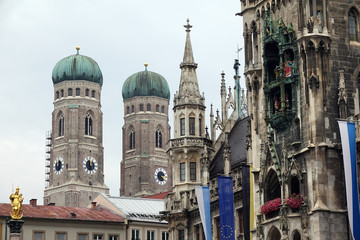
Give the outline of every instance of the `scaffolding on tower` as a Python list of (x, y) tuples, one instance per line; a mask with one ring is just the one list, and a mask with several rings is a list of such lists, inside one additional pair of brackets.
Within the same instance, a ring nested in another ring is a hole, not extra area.
[(49, 186), (49, 182), (50, 168), (51, 148), (52, 142), (52, 131), (47, 131), (46, 134), (46, 138), (45, 155), (45, 187), (47, 187)]

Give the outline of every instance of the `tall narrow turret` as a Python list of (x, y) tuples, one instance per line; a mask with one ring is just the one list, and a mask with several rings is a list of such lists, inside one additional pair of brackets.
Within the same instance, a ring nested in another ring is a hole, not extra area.
[(204, 97), (200, 95), (197, 77), (196, 73), (197, 63), (194, 62), (194, 58), (192, 48), (190, 37), (190, 30), (193, 26), (189, 24), (189, 20), (187, 20), (187, 25), (183, 25), (186, 29), (186, 38), (184, 54), (183, 61), (180, 65), (181, 73), (180, 83), (179, 86), (179, 90), (174, 99), (174, 107), (185, 104), (200, 104), (204, 107)]
[(200, 95), (196, 71), (197, 65), (194, 61), (190, 38), (190, 28), (192, 27), (187, 19), (186, 32), (186, 40), (183, 61), (180, 65), (181, 73), (179, 89), (174, 98), (174, 138), (170, 140), (170, 147), (168, 152), (173, 168), (173, 186), (172, 193), (168, 194), (166, 201), (166, 215), (163, 217), (169, 222), (170, 236), (188, 236), (184, 239), (189, 239), (191, 233), (187, 227), (183, 229), (177, 229), (177, 226), (187, 226), (186, 219), (186, 212), (188, 212), (193, 199), (190, 199), (194, 190), (195, 186), (208, 185), (209, 177), (209, 161), (212, 150), (212, 141), (208, 139), (205, 129), (205, 97)]

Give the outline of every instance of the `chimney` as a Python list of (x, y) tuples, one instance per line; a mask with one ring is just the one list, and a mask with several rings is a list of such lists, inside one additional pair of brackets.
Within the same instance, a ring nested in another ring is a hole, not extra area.
[(55, 206), (55, 203), (50, 203), (46, 206)]
[(37, 205), (37, 199), (32, 199), (28, 202), (30, 202), (30, 204), (32, 207), (36, 207)]
[(97, 202), (91, 202), (92, 206), (92, 209), (95, 210), (96, 210)]

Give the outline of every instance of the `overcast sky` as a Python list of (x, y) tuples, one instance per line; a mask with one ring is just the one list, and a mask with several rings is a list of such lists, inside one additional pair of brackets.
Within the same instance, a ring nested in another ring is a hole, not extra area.
[[(234, 13), (240, 12), (240, 0), (185, 0), (181, 1), (165, 0), (33, 0), (0, 0), (0, 179), (0, 203), (9, 202), (9, 196), (13, 187), (19, 187), (25, 198), (24, 203), (29, 203), (29, 199), (36, 198), (42, 205), (45, 182), (45, 132), (51, 129), (51, 114), (53, 110), (53, 85), (51, 77), (52, 70), (56, 63), (63, 58), (76, 53), (75, 46), (81, 46), (80, 54), (91, 57), (99, 64), (104, 80), (102, 89), (103, 133), (105, 182), (110, 189), (110, 194), (117, 197), (119, 193), (120, 165), (122, 153), (123, 100), (121, 94), (122, 86), (127, 77), (134, 73), (144, 70), (144, 63), (149, 62), (148, 70), (159, 73), (167, 79), (171, 93), (171, 105), (180, 80), (180, 65), (183, 55), (186, 36), (184, 26), (188, 17), (192, 26), (191, 39), (195, 61), (198, 65), (197, 73), (200, 91), (205, 93), (207, 115), (212, 102), (215, 109), (220, 107), (220, 72), (225, 71), (227, 86), (234, 86), (233, 67), (237, 46), (243, 47), (242, 26), (241, 18)], [(206, 125), (209, 125), (209, 116), (206, 115)], [(240, 79), (244, 87), (244, 77)], [(172, 116), (169, 124), (173, 126)], [(239, 56), (243, 60), (243, 51)]]

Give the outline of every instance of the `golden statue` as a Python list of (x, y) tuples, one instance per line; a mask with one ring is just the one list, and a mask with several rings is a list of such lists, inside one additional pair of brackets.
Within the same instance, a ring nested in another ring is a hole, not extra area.
[(15, 193), (12, 193), (9, 198), (11, 202), (12, 210), (13, 211), (9, 214), (11, 215), (12, 219), (17, 220), (21, 219), (23, 215), (22, 212), (22, 206), (23, 198), (21, 192), (19, 195), (19, 187), (17, 187)]

